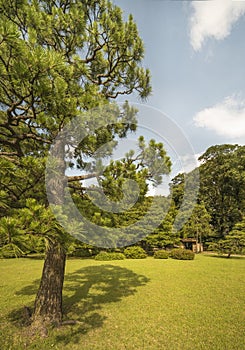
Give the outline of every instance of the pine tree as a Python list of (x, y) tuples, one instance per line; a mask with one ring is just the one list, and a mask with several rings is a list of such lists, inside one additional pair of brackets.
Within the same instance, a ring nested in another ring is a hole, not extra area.
[[(137, 28), (131, 15), (124, 22), (122, 11), (108, 0), (61, 0), (57, 1), (43, 0), (0, 0), (0, 157), (0, 191), (3, 196), (0, 205), (0, 216), (12, 216), (15, 208), (21, 211), (20, 226), (36, 235), (41, 234), (46, 239), (47, 249), (41, 281), (36, 300), (32, 318), (37, 327), (46, 324), (60, 324), (62, 320), (62, 293), (66, 256), (66, 243), (69, 238), (61, 226), (56, 223), (48, 207), (49, 203), (45, 194), (44, 174), (47, 155), (50, 147), (62, 128), (74, 118), (82, 115), (90, 109), (107, 104), (121, 95), (126, 95), (136, 92), (144, 100), (151, 92), (149, 71), (141, 66), (144, 55), (143, 43), (138, 34)], [(104, 144), (110, 141), (116, 146), (116, 138), (125, 137), (129, 131), (136, 129), (136, 111), (126, 103), (121, 109), (114, 104), (114, 118), (109, 128), (99, 116), (86, 114), (83, 123), (89, 132), (90, 124), (98, 124), (98, 128), (90, 133), (77, 148), (75, 156), (76, 166), (82, 170), (87, 164), (86, 159)], [(65, 177), (65, 159), (73, 146), (71, 137), (58, 151), (62, 150), (60, 169), (64, 172), (55, 182), (53, 188), (53, 198), (64, 190), (62, 183)], [(168, 171), (170, 162), (161, 146), (153, 143), (150, 149), (143, 145), (145, 164), (154, 169), (156, 165), (152, 159), (151, 150), (155, 148), (155, 153), (159, 152), (159, 159), (165, 164), (161, 171)], [(91, 171), (90, 175), (69, 177), (68, 184), (70, 189), (84, 197), (86, 190), (80, 181), (95, 176)], [(142, 171), (138, 175), (136, 167), (131, 175), (145, 182), (150, 173)], [(106, 188), (110, 183), (110, 174), (104, 173), (100, 180)], [(155, 181), (159, 182), (160, 171), (155, 176)], [(62, 206), (62, 200), (53, 203)], [(142, 193), (146, 190), (142, 184)], [(130, 164), (125, 161), (129, 169)]]

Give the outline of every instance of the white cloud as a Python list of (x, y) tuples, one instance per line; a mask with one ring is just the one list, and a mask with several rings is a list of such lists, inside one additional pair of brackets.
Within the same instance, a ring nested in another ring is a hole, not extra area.
[(245, 14), (245, 1), (217, 0), (211, 1), (192, 1), (191, 6), (194, 12), (190, 19), (190, 37), (192, 46), (195, 51), (199, 51), (204, 43), (206, 39), (212, 37), (218, 40), (223, 39), (229, 35), (235, 22), (243, 15)]
[(211, 130), (214, 130), (217, 134), (231, 138), (238, 137), (245, 137), (245, 101), (238, 97), (234, 96), (230, 96), (225, 98), (222, 102), (215, 105), (213, 107), (207, 108), (197, 113), (194, 117), (195, 126), (207, 128)]
[(187, 154), (185, 155), (180, 157), (180, 160), (182, 164), (182, 169), (178, 173), (182, 172), (187, 173), (191, 171), (196, 168), (199, 164), (198, 159), (200, 155), (201, 154)]

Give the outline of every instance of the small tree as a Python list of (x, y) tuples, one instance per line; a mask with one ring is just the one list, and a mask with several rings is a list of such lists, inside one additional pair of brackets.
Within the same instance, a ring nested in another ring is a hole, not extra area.
[(232, 230), (224, 239), (210, 245), (210, 249), (217, 251), (220, 253), (228, 254), (227, 257), (228, 258), (233, 254), (244, 254), (245, 252), (245, 217), (241, 222), (237, 223)]

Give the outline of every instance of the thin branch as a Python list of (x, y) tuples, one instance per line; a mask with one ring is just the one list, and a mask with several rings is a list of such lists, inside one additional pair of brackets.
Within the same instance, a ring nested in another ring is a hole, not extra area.
[(0, 152), (0, 156), (4, 156), (2, 157), (8, 156), (6, 157), (18, 156), (18, 153), (16, 152)]
[(90, 174), (81, 175), (73, 176), (68, 177), (68, 182), (80, 181), (82, 180), (94, 178), (98, 176), (98, 174), (96, 173), (92, 173)]

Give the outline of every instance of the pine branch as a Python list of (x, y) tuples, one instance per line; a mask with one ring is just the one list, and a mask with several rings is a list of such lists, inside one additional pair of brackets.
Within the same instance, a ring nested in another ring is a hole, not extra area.
[(98, 174), (96, 173), (92, 173), (90, 174), (81, 175), (73, 176), (68, 176), (68, 182), (71, 182), (84, 180), (94, 178), (98, 176)]

